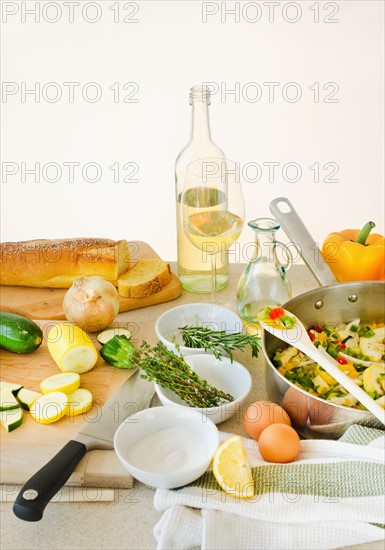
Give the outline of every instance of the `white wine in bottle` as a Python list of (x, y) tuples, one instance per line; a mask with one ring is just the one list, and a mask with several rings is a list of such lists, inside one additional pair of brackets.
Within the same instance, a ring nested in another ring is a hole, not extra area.
[[(190, 89), (190, 104), (192, 108), (191, 138), (185, 148), (181, 151), (176, 160), (175, 167), (176, 197), (177, 243), (178, 276), (184, 289), (197, 293), (210, 293), (212, 284), (211, 273), (211, 261), (209, 256), (191, 243), (184, 231), (180, 204), (186, 171), (188, 164), (195, 160), (208, 157), (225, 158), (223, 151), (212, 141), (210, 133), (209, 118), (210, 92), (207, 86), (195, 86)], [(216, 286), (217, 290), (224, 288), (228, 282), (229, 272), (227, 255), (224, 253), (217, 256)], [(207, 205), (208, 210), (212, 209), (216, 210), (220, 205), (213, 202), (214, 197), (210, 197), (210, 201)], [(220, 196), (217, 201), (221, 202)]]

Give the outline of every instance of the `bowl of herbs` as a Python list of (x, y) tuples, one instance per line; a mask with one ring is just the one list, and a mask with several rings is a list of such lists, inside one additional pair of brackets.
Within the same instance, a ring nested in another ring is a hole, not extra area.
[(183, 356), (206, 353), (211, 353), (218, 359), (222, 356), (229, 356), (232, 361), (234, 350), (243, 350), (250, 346), (252, 356), (256, 357), (261, 348), (259, 337), (245, 333), (242, 322), (237, 314), (225, 307), (213, 304), (193, 303), (169, 309), (158, 318), (155, 324), (155, 331), (158, 338), (168, 349)]
[(243, 365), (238, 362), (225, 357), (216, 358), (213, 354), (204, 353), (192, 355), (177, 359), (184, 361), (187, 366), (185, 370), (186, 378), (186, 383), (184, 388), (176, 393), (172, 386), (164, 387), (157, 382), (155, 386), (156, 392), (162, 404), (166, 406), (187, 407), (192, 407), (216, 424), (226, 421), (240, 411), (251, 390), (252, 380), (250, 373)]
[(153, 346), (144, 341), (137, 347), (124, 335), (116, 335), (104, 344), (100, 350), (100, 354), (106, 362), (118, 368), (131, 369), (139, 368), (141, 377), (155, 383), (156, 391), (163, 405), (170, 406), (193, 408), (202, 414), (202, 419), (209, 418), (216, 424), (222, 422), (235, 414), (244, 403), (251, 390), (252, 380), (249, 371), (242, 365), (231, 358), (222, 356), (216, 357), (211, 353), (196, 354), (184, 357), (167, 348), (160, 340)]
[(222, 422), (237, 412), (249, 394), (252, 385), (250, 373), (243, 365), (234, 360), (233, 354), (236, 350), (243, 351), (248, 347), (253, 357), (257, 357), (261, 348), (259, 336), (245, 333), (239, 316), (225, 307), (210, 304), (190, 304), (170, 309), (156, 320), (155, 330), (159, 340), (154, 346), (145, 341), (136, 347), (126, 335), (116, 335), (104, 343), (99, 353), (106, 362), (116, 367), (128, 369), (139, 368), (142, 377), (155, 383), (158, 396), (164, 405), (188, 407), (198, 409), (215, 423)]

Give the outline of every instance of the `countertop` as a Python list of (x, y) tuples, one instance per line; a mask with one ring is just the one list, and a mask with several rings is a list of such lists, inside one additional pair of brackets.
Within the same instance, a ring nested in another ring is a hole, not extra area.
[[(123, 486), (113, 488), (113, 501), (103, 502), (100, 498), (101, 492), (95, 491), (85, 488), (77, 490), (82, 492), (80, 502), (51, 502), (46, 509), (43, 520), (36, 523), (28, 523), (18, 519), (13, 515), (11, 498), (7, 499), (7, 495), (14, 495), (15, 487), (3, 487), (3, 501), (1, 505), (1, 539), (0, 546), (2, 550), (18, 549), (86, 549), (152, 549), (156, 547), (156, 541), (153, 535), (153, 528), (162, 515), (153, 508), (154, 491), (135, 480), (134, 486), (129, 490)], [(210, 296), (184, 292), (179, 298), (173, 301), (118, 315), (118, 321), (132, 320), (139, 321), (138, 326), (152, 326), (152, 338), (155, 342), (154, 321), (159, 315), (171, 307), (190, 302), (210, 302)], [(234, 357), (249, 368), (253, 378), (253, 386), (250, 401), (267, 398), (264, 380), (264, 363), (262, 353), (256, 361), (245, 353)], [(317, 282), (304, 265), (294, 265), (289, 273), (294, 296), (317, 287)], [(236, 310), (236, 286), (244, 265), (231, 264), (229, 285), (218, 294), (218, 302), (223, 303), (231, 309)], [(221, 431), (246, 435), (239, 420), (232, 418), (218, 426)], [(363, 549), (383, 549), (383, 541), (359, 546)], [(160, 404), (155, 396), (152, 405)], [(175, 264), (171, 268), (176, 272)]]

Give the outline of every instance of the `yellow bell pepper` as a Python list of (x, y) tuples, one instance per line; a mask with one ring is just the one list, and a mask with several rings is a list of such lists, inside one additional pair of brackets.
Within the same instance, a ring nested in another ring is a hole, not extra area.
[(349, 229), (329, 234), (325, 240), (322, 247), (322, 255), (324, 259), (328, 264), (339, 282), (370, 280), (385, 280), (385, 238), (379, 234), (369, 234), (375, 225), (373, 222), (369, 222), (360, 230)]

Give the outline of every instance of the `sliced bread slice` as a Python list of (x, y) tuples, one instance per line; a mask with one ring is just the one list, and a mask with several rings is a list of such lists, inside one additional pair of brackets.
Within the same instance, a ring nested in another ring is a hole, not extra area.
[(138, 261), (134, 266), (121, 276), (118, 280), (118, 292), (121, 297), (140, 298), (152, 295), (158, 292), (169, 283), (171, 277), (169, 264), (159, 259), (144, 259)]

